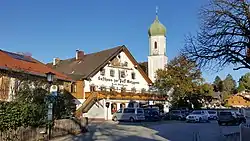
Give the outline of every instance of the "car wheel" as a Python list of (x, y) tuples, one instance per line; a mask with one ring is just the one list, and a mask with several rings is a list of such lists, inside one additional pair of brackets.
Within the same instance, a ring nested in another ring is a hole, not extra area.
[(180, 117), (178, 117), (178, 120), (182, 120), (182, 118)]
[(201, 116), (199, 119), (199, 122), (203, 121), (202, 120)]
[(134, 122), (135, 121), (133, 117), (130, 117), (129, 121), (130, 119), (130, 122)]
[(114, 117), (113, 120), (114, 121), (116, 122), (117, 121), (117, 117)]
[(223, 124), (220, 122), (218, 122), (219, 126), (221, 126)]

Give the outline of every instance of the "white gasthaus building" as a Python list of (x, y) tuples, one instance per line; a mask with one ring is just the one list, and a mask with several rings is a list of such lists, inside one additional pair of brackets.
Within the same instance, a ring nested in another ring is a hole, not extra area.
[(166, 31), (165, 27), (160, 23), (157, 15), (148, 32), (149, 36), (149, 43), (148, 70), (148, 75), (142, 69), (129, 51), (124, 45), (94, 53), (86, 54), (82, 51), (78, 50), (76, 52), (76, 56), (67, 60), (54, 59), (53, 63), (49, 64), (51, 67), (67, 75), (76, 81), (76, 84), (72, 86), (73, 88), (72, 94), (76, 97), (77, 111), (81, 115), (89, 117), (87, 118), (103, 119), (108, 120), (112, 119), (112, 114), (118, 109), (126, 107), (139, 107), (139, 102), (143, 103), (147, 103), (150, 101), (155, 101), (164, 100), (166, 99), (147, 92), (155, 79), (155, 72), (159, 69), (164, 69), (167, 61), (166, 52), (166, 36), (165, 38)]

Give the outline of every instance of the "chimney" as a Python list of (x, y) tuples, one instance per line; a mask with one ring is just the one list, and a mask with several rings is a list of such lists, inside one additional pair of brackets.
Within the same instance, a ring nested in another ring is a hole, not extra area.
[(53, 66), (57, 65), (60, 61), (60, 59), (58, 58), (53, 58)]
[(83, 59), (84, 53), (83, 51), (77, 50), (76, 51), (76, 60), (80, 60)]

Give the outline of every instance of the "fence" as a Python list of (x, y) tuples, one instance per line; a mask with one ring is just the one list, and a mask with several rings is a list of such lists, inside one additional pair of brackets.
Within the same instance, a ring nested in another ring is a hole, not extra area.
[[(43, 133), (46, 133), (46, 129), (45, 127), (35, 128), (30, 128), (32, 127), (25, 128), (21, 127), (16, 130), (5, 132), (1, 132), (0, 135), (0, 141), (29, 141), (46, 140), (48, 137), (48, 135)], [(88, 125), (85, 125), (86, 121), (79, 121), (75, 119), (62, 119), (60, 120), (56, 120), (54, 121), (54, 125), (52, 129), (51, 136), (53, 137), (64, 136), (62, 135), (72, 134), (74, 135), (79, 133)]]

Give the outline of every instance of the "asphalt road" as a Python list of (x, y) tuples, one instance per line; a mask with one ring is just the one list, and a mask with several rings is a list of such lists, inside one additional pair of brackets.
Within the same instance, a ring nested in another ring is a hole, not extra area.
[(221, 141), (222, 134), (226, 134), (236, 132), (239, 130), (239, 126), (218, 126), (217, 121), (212, 121), (209, 123), (193, 123), (177, 122), (149, 123), (143, 124), (145, 123), (125, 123), (123, 122), (119, 123), (115, 123), (110, 121), (110, 122), (97, 123), (90, 125), (88, 133), (74, 137), (73, 136), (69, 136), (58, 139), (55, 141), (194, 141), (195, 136), (199, 138), (199, 141)]

